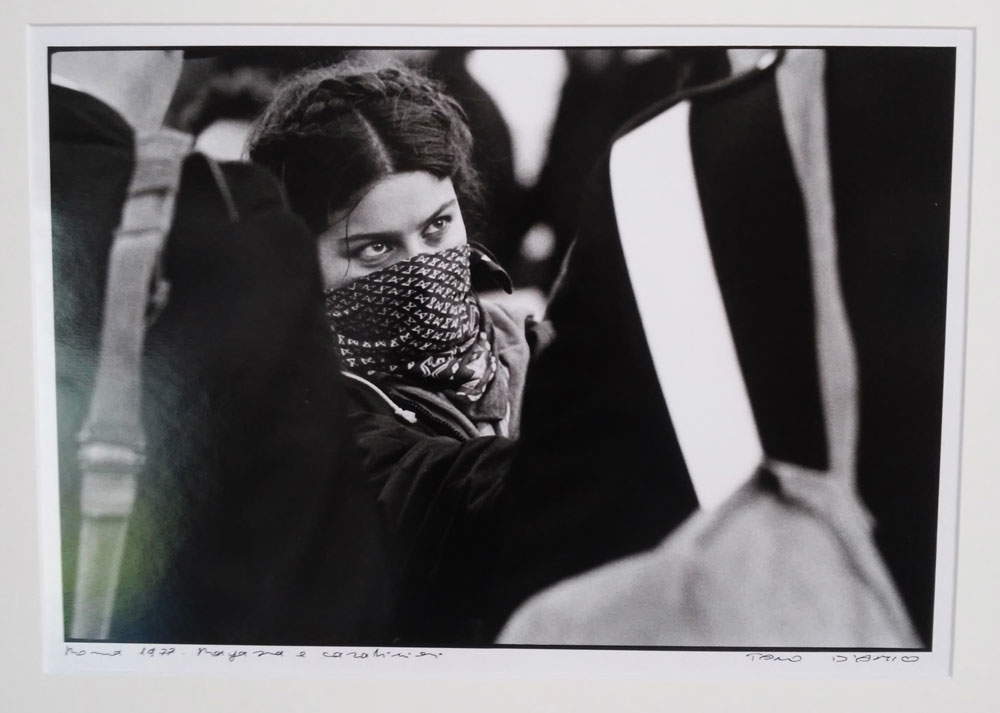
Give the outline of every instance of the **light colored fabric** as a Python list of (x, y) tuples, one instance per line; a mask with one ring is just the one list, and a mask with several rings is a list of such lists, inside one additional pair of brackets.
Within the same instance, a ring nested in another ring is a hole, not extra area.
[(837, 243), (824, 92), (825, 54), (819, 50), (788, 50), (784, 61), (776, 73), (779, 105), (795, 172), (801, 189), (805, 210), (815, 306), (817, 357), (829, 455), (829, 476), (854, 485), (858, 422), (858, 385), (856, 352), (847, 319), (839, 277)]
[(497, 641), (503, 644), (788, 647), (915, 647), (920, 645), (870, 538), (870, 518), (850, 492), (831, 481), (816, 480), (814, 474), (785, 475), (785, 479), (811, 479), (792, 487), (782, 482), (777, 492), (771, 474), (765, 473), (742, 488), (717, 510), (697, 513), (653, 551), (627, 558), (563, 582), (526, 602), (510, 620)]
[[(658, 379), (699, 505), (705, 509), (717, 506), (732, 494), (760, 462), (764, 453), (717, 278), (701, 206), (690, 143), (690, 102), (685, 101), (618, 140), (610, 151), (609, 168), (615, 214), (630, 279)], [(665, 196), (667, 200), (655, 200), (650, 196)]]
[(157, 274), (161, 252), (171, 225), (184, 157), (189, 153), (194, 138), (169, 129), (137, 135), (134, 173), (109, 258), (98, 367), (88, 414), (79, 435), (81, 472), (81, 527), (71, 637), (100, 640), (108, 637), (128, 523), (137, 491), (136, 479), (144, 463), (145, 436), (141, 420), (141, 362), (148, 318), (162, 308), (166, 299), (166, 283)]
[(419, 404), (460, 430), (469, 438), (484, 436), (504, 436), (516, 439), (519, 429), (524, 387), (531, 353), (526, 334), (529, 315), (525, 312), (503, 307), (484, 299), (479, 303), (494, 325), (495, 353), (499, 362), (507, 370), (508, 384), (506, 397), (508, 406), (506, 418), (497, 423), (483, 422), (474, 422), (445, 396), (421, 387), (403, 383), (387, 385), (390, 394), (397, 393)]

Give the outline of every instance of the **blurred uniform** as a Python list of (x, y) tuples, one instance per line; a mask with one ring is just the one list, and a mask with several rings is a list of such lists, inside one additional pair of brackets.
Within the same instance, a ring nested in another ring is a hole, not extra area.
[[(827, 50), (822, 85), (829, 156), (829, 190), (843, 303), (856, 351), (858, 410), (854, 475), (863, 503), (874, 517), (874, 540), (920, 640), (932, 641), (941, 428), (955, 51), (932, 48), (842, 48)], [(648, 344), (620, 238), (607, 155), (599, 165), (583, 214), (580, 234), (548, 312), (558, 338), (539, 358), (526, 391), (521, 448), (506, 491), (517, 515), (496, 589), (499, 617), (542, 587), (662, 543), (668, 553), (673, 532), (699, 506)], [(813, 280), (805, 187), (793, 157), (774, 70), (754, 72), (746, 81), (694, 90), (651, 108), (627, 127), (634, 130), (683, 104), (689, 105), (680, 153), (663, 149), (662, 164), (690, 160), (697, 222), (703, 225), (762, 447), (767, 457), (822, 472), (833, 461), (821, 402)], [(643, 637), (663, 633), (659, 646), (678, 642), (670, 630), (698, 621), (688, 609), (657, 608), (660, 618), (634, 618), (649, 610), (617, 608), (629, 576), (654, 578), (643, 605), (652, 607), (677, 590), (666, 562), (637, 558), (636, 566), (609, 581), (583, 576), (568, 597), (555, 594), (530, 610), (508, 642), (559, 643), (586, 635), (594, 621), (609, 623), (620, 644), (649, 642)], [(714, 571), (714, 585), (737, 591), (742, 579)], [(765, 471), (741, 474), (765, 489), (776, 483)], [(662, 242), (669, 247), (677, 224), (662, 224)], [(543, 641), (547, 631), (565, 639)]]
[[(234, 644), (322, 644), (382, 642), (391, 607), (382, 536), (373, 498), (361, 481), (343, 416), (338, 364), (321, 316), (320, 279), (313, 240), (305, 228), (286, 208), (273, 180), (262, 170), (243, 164), (217, 165), (194, 153), (185, 160), (173, 221), (162, 259), (170, 290), (168, 305), (148, 329), (143, 360), (143, 409), (147, 459), (129, 529), (110, 638), (117, 641)], [(93, 389), (109, 251), (133, 170), (133, 130), (118, 113), (91, 95), (54, 85), (49, 88), (56, 358), (64, 586), (67, 615), (73, 600), (80, 478), (75, 441)]]

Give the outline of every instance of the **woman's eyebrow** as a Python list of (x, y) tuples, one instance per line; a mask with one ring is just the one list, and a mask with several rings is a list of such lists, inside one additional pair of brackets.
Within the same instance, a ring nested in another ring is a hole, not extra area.
[(339, 242), (347, 242), (364, 241), (368, 242), (375, 241), (385, 241), (393, 239), (399, 236), (399, 232), (387, 231), (380, 232), (359, 233), (344, 235), (338, 238)]
[[(339, 237), (339, 242), (372, 241), (379, 241), (390, 240), (398, 237), (401, 233), (394, 231), (379, 231), (381, 232), (357, 233), (345, 235)], [(420, 230), (424, 229), (438, 217), (443, 212), (457, 203), (457, 198), (451, 198), (442, 204), (427, 218), (420, 225)]]
[(421, 231), (436, 219), (439, 215), (457, 202), (457, 198), (452, 198), (447, 200), (424, 221), (421, 226)]

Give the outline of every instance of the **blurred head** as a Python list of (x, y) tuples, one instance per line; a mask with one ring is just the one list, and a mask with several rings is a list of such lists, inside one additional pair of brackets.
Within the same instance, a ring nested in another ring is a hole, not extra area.
[(337, 288), (365, 275), (421, 253), (436, 253), (467, 242), (465, 219), (478, 211), (480, 187), (471, 163), (472, 138), (462, 109), (439, 85), (415, 71), (401, 66), (363, 67), (341, 64), (308, 71), (283, 84), (250, 135), (249, 150), (250, 159), (271, 169), (283, 183), (293, 210), (305, 219), (318, 238), (321, 263), (327, 288)]

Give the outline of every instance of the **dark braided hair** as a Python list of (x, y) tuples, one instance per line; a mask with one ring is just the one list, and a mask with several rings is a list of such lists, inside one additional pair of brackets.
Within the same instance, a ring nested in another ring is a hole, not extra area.
[(342, 62), (329, 67), (308, 70), (284, 82), (252, 130), (248, 144), (250, 160), (269, 168), (283, 184), (292, 207), (317, 234), (328, 227), (330, 214), (360, 200), (360, 193), (374, 182), (393, 173), (424, 170), (439, 178), (452, 178), (466, 223), (480, 216), (481, 186), (471, 162), (472, 138), (464, 111), (437, 83), (411, 69), (396, 64), (371, 67)]

